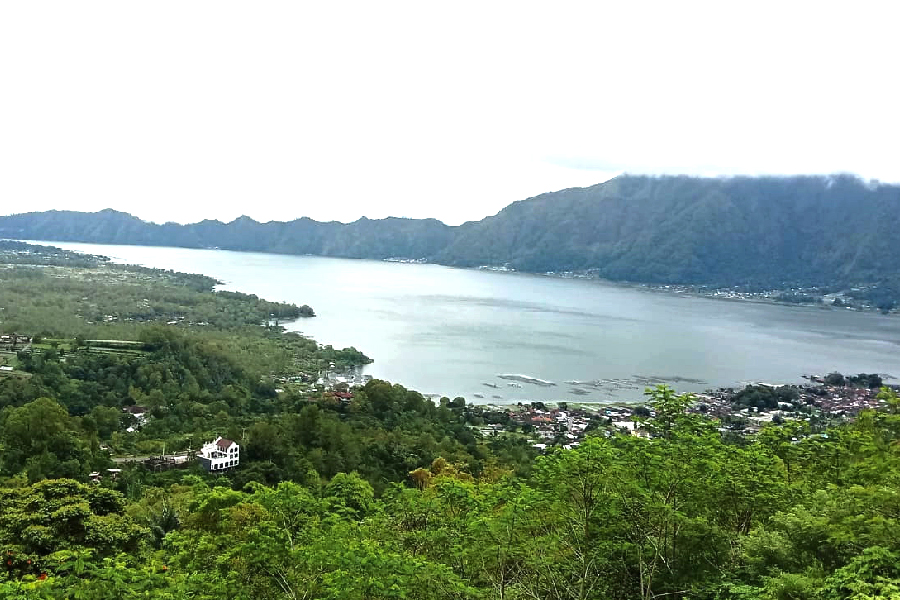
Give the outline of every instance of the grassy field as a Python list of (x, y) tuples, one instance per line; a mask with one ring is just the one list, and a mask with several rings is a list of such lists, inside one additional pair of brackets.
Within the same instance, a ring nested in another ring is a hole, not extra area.
[(47, 339), (45, 338), (39, 343), (32, 344), (32, 349), (41, 351), (54, 349), (58, 351), (66, 352), (70, 352), (74, 345), (74, 341), (71, 339)]

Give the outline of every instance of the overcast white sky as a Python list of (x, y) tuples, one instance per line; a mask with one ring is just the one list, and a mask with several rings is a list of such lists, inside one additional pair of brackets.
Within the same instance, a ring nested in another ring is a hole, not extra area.
[(435, 217), (452, 224), (493, 214), (512, 201), (548, 191), (597, 183), (621, 173), (853, 173), (892, 182), (900, 181), (897, 9), (889, 2), (559, 2), (329, 2), (129, 1), (57, 2), (0, 0), (0, 214), (49, 209), (97, 210), (110, 207), (153, 221), (230, 220), (244, 213), (261, 221), (310, 217), (321, 220), (392, 216)]

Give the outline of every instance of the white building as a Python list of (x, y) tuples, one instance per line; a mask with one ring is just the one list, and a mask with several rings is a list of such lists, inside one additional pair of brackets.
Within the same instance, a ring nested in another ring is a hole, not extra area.
[(135, 417), (139, 425), (144, 425), (147, 423), (149, 415), (149, 409), (146, 407), (135, 405), (131, 406), (123, 407), (122, 411)]
[(235, 467), (239, 464), (239, 458), (240, 446), (233, 441), (218, 436), (215, 440), (204, 445), (198, 453), (198, 459), (205, 467), (209, 471), (219, 471)]

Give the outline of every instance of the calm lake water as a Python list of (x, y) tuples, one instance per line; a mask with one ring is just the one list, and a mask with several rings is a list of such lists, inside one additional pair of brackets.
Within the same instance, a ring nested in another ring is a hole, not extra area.
[(287, 325), (325, 344), (357, 347), (375, 360), (365, 372), (425, 393), (465, 397), (468, 401), (499, 403), (534, 400), (599, 401), (639, 397), (646, 384), (662, 379), (684, 392), (755, 381), (800, 382), (803, 374), (837, 371), (848, 373), (871, 372), (900, 376), (900, 318), (867, 313), (716, 300), (646, 291), (601, 282), (373, 261), (158, 247), (120, 246), (46, 242), (60, 247), (109, 256), (115, 261), (213, 276), (225, 282), (224, 289), (253, 293), (267, 299), (311, 305), (319, 316)]

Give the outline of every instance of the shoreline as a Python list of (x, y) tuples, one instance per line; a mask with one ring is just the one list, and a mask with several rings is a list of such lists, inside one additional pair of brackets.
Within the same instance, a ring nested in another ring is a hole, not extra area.
[[(120, 244), (67, 240), (37, 240), (14, 238), (2, 238), (34, 244), (47, 244), (60, 243), (94, 245), (197, 250), (233, 252), (243, 254), (260, 254), (276, 256), (310, 256), (343, 260), (356, 260), (409, 265), (432, 265), (447, 268), (509, 274), (545, 277), (559, 279), (593, 281), (607, 285), (679, 296), (754, 303), (781, 306), (837, 310), (841, 308), (855, 312), (866, 313), (877, 313), (887, 316), (900, 314), (900, 306), (886, 312), (875, 307), (849, 306), (835, 307), (827, 303), (789, 302), (753, 294), (753, 297), (720, 295), (726, 293), (739, 293), (728, 287), (716, 288), (700, 292), (694, 284), (662, 284), (644, 283), (625, 280), (613, 280), (587, 274), (583, 271), (535, 272), (517, 270), (506, 266), (500, 267), (484, 265), (469, 267), (432, 262), (422, 258), (404, 258), (400, 257), (376, 258), (347, 257), (330, 255), (296, 254), (258, 250), (236, 250), (218, 247), (183, 246), (136, 244)], [(794, 293), (790, 288), (769, 290), (762, 293)], [(104, 256), (111, 262), (115, 262), (114, 257)], [(226, 284), (220, 281), (217, 286)], [(116, 264), (129, 264), (124, 262)]]
[[(539, 372), (528, 376), (507, 374), (500, 378), (512, 383), (504, 383), (491, 377), (483, 381), (496, 381), (504, 390), (506, 385), (525, 384), (525, 390), (512, 390), (496, 392), (498, 388), (493, 385), (486, 386), (493, 390), (480, 390), (484, 395), (483, 399), (476, 396), (477, 388), (464, 387), (463, 393), (452, 395), (461, 395), (474, 404), (486, 405), (491, 404), (513, 406), (520, 402), (562, 402), (606, 406), (624, 403), (642, 402), (644, 388), (655, 383), (666, 383), (680, 392), (703, 393), (709, 387), (715, 389), (721, 386), (742, 386), (742, 381), (710, 380), (710, 386), (696, 385), (689, 381), (683, 382), (676, 378), (662, 378), (658, 381), (648, 381), (657, 377), (646, 378), (627, 375), (618, 380), (621, 384), (625, 378), (629, 386), (635, 386), (628, 390), (622, 389), (623, 385), (608, 382), (602, 385), (591, 385), (597, 382), (593, 377), (572, 377), (573, 381), (562, 382), (563, 377), (555, 378), (558, 373), (552, 372), (549, 378)], [(494, 272), (559, 279), (579, 279), (595, 282), (599, 294), (600, 286), (607, 286), (611, 290), (617, 289), (652, 292), (672, 296), (684, 296), (690, 298), (702, 298), (748, 302), (755, 304), (778, 304), (801, 307), (807, 309), (813, 306), (817, 308), (832, 308), (827, 306), (779, 302), (772, 298), (724, 297), (708, 290), (701, 291), (675, 286), (668, 287), (630, 282), (611, 281), (594, 276), (580, 276), (570, 273), (531, 273), (502, 269), (489, 269)], [(124, 244), (116, 245), (60, 242), (64, 245), (78, 246), (76, 252), (110, 254), (102, 248), (119, 247), (123, 252), (128, 248), (144, 248), (150, 252), (162, 246), (144, 246), (137, 244)], [(319, 340), (315, 334), (307, 332), (302, 323), (308, 319), (300, 317), (280, 320), (279, 324), (283, 332), (294, 331), (305, 337)], [(224, 252), (236, 252), (233, 256), (246, 255), (292, 257), (297, 255), (233, 251), (227, 250)], [(119, 265), (133, 264), (138, 261), (119, 258), (113, 258), (106, 264)], [(424, 263), (442, 269), (451, 268), (463, 271), (483, 270), (487, 269), (457, 267)], [(233, 287), (233, 283), (222, 284), (223, 276), (211, 278), (216, 281), (213, 290), (221, 290), (224, 286)], [(535, 397), (529, 397), (528, 389), (531, 383), (545, 389), (539, 390), (533, 389)], [(153, 269), (166, 270), (165, 265), (157, 265), (155, 260), (149, 259)], [(427, 390), (435, 381), (415, 387), (417, 389)], [(569, 385), (588, 392), (582, 395), (577, 391), (569, 391)], [(834, 317), (821, 316), (823, 322), (839, 318), (837, 312)], [(801, 369), (816, 368), (815, 364), (809, 365), (800, 364)], [(194, 270), (203, 271), (198, 262), (195, 269), (181, 269), (187, 271)], [(501, 399), (492, 397), (496, 393), (500, 393), (507, 398)], [(785, 378), (793, 383), (800, 383), (800, 379)], [(136, 253), (131, 252), (125, 256), (141, 256), (140, 252)], [(245, 293), (258, 291), (240, 287)], [(893, 365), (885, 364), (881, 365), (889, 370)], [(338, 260), (343, 260), (339, 257), (323, 257)], [(785, 313), (784, 318), (791, 319), (791, 315)], [(378, 356), (374, 356), (374, 362), (380, 362)], [(888, 326), (890, 322), (884, 321), (883, 325)], [(772, 379), (764, 375), (761, 379)], [(556, 379), (555, 383), (545, 379)], [(572, 373), (577, 376), (586, 373)], [(394, 379), (402, 384), (402, 379)], [(174, 251), (180, 247), (171, 247)], [(450, 384), (449, 388), (458, 387)], [(498, 289), (504, 286), (500, 283)], [(569, 373), (563, 373), (568, 377)]]

